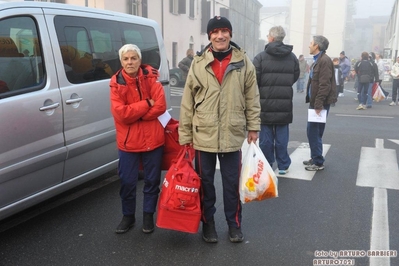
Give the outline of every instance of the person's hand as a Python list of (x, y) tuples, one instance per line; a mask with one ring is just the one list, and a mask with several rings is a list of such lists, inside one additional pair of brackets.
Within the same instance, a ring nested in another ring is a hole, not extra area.
[(316, 114), (319, 116), (320, 116), (320, 114), (322, 110), (323, 109), (315, 109)]
[(153, 99), (149, 99), (149, 101), (152, 107), (154, 105), (155, 101)]
[(249, 145), (252, 142), (256, 143), (256, 142), (258, 138), (258, 132), (256, 131), (249, 131), (247, 137), (247, 141)]

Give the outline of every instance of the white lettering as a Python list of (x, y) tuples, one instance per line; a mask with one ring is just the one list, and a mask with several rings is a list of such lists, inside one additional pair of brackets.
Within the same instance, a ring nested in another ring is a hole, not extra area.
[(197, 193), (199, 192), (198, 188), (192, 187), (188, 187), (180, 185), (176, 185), (175, 188), (177, 190), (183, 191), (186, 192)]

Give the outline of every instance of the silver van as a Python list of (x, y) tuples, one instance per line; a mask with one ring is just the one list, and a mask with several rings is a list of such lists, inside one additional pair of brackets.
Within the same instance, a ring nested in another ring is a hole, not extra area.
[(160, 81), (164, 86), (168, 107), (170, 108), (169, 72), (164, 44), (159, 27), (155, 21), (130, 15), (107, 11), (61, 4), (37, 2), (15, 2), (11, 3), (0, 3), (0, 220), (105, 173), (116, 169), (118, 160), (113, 119), (110, 111), (109, 88), (110, 77), (121, 67), (118, 54), (118, 49), (127, 43), (133, 43), (139, 46), (142, 52), (143, 63), (152, 65), (160, 71)]

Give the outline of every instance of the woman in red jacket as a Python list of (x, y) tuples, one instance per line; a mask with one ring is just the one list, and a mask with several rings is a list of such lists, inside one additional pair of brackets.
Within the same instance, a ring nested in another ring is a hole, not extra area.
[(110, 83), (111, 91), (111, 110), (114, 120), (116, 131), (116, 137), (119, 155), (119, 162), (118, 171), (121, 182), (120, 196), (122, 201), (122, 207), (123, 217), (115, 232), (120, 233), (125, 233), (135, 224), (136, 195), (136, 187), (138, 179), (139, 163), (142, 161), (145, 176), (144, 180), (143, 221), (142, 232), (151, 233), (154, 229), (154, 222), (153, 215), (156, 209), (157, 202), (160, 189), (161, 165), (164, 141), (164, 129), (157, 117), (166, 112), (166, 102), (163, 87), (157, 80), (158, 71), (150, 66), (141, 64), (141, 51), (136, 45), (126, 44), (119, 51), (122, 69), (112, 76)]

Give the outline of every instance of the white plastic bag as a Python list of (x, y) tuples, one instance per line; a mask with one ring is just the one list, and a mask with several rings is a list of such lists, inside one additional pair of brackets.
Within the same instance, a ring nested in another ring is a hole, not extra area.
[(239, 187), (240, 199), (242, 203), (245, 203), (253, 201), (258, 201), (270, 198), (278, 197), (277, 178), (275, 174), (267, 160), (259, 147), (255, 143), (251, 142), (247, 151), (243, 159)]
[(378, 85), (376, 86), (378, 86), (373, 95), (373, 97), (374, 101), (379, 102), (385, 99), (386, 98), (384, 92), (383, 94), (382, 88)]

